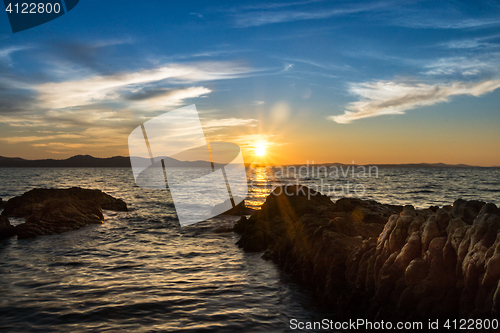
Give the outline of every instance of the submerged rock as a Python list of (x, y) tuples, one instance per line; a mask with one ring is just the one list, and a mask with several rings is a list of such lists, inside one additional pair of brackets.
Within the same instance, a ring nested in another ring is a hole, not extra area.
[(90, 224), (102, 223), (104, 219), (102, 213), (102, 209), (118, 211), (127, 211), (127, 206), (123, 200), (114, 198), (107, 194), (99, 190), (95, 190), (76, 188), (68, 189), (34, 189), (20, 196), (10, 199), (5, 205), (2, 216), (26, 217), (26, 222), (15, 227), (15, 232), (19, 238), (30, 238), (42, 235), (48, 235), (77, 229)]

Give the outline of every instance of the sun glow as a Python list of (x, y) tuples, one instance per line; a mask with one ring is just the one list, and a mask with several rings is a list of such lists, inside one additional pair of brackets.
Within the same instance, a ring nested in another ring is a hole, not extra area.
[(264, 156), (266, 153), (266, 145), (262, 143), (258, 143), (256, 146), (255, 150), (255, 154), (258, 156)]

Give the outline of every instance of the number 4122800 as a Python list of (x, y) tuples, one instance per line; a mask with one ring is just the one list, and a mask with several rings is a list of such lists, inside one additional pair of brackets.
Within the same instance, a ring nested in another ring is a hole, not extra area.
[(13, 12), (17, 14), (19, 13), (24, 14), (41, 14), (45, 13), (47, 14), (54, 13), (58, 14), (61, 10), (61, 5), (58, 3), (51, 4), (53, 3), (21, 3), (23, 4), (15, 3), (16, 4), (9, 3), (6, 9), (7, 12), (11, 13)]

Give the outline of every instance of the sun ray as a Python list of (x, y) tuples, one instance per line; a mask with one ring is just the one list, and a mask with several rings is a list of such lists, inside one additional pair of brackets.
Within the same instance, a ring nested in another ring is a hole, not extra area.
[(255, 150), (255, 154), (258, 156), (265, 156), (266, 152), (266, 145), (263, 143), (261, 142), (257, 144)]

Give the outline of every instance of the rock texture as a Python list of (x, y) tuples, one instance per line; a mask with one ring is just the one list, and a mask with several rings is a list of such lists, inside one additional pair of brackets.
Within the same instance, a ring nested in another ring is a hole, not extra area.
[(498, 316), (500, 308), (500, 211), (495, 205), (477, 201), (458, 200), (451, 206), (445, 206), (437, 211), (427, 210), (416, 210), (409, 205), (400, 214), (391, 216), (379, 238), (364, 241), (362, 245), (352, 252), (346, 264), (348, 285), (340, 300), (341, 308), (346, 316), (354, 316), (362, 313), (378, 319), (419, 318), (493, 318)]
[(2, 215), (3, 219), (7, 216), (22, 217), (26, 217), (26, 222), (15, 227), (15, 234), (20, 238), (30, 238), (42, 235), (48, 235), (78, 229), (89, 224), (102, 223), (103, 219), (102, 209), (118, 211), (127, 211), (127, 206), (123, 200), (114, 198), (107, 194), (99, 190), (95, 190), (76, 188), (68, 189), (34, 189), (20, 196), (10, 199), (5, 205)]
[(334, 204), (329, 197), (303, 186), (277, 187), (267, 198), (261, 209), (248, 219), (242, 217), (233, 229), (242, 235), (237, 244), (247, 251), (265, 251), (264, 258), (271, 259), (305, 285), (313, 288), (320, 294), (328, 293), (330, 298), (336, 298), (342, 286), (346, 284), (345, 273), (345, 263), (353, 249), (362, 244), (363, 240), (378, 236), (384, 227), (384, 222), (389, 216), (402, 210), (402, 207), (382, 205), (372, 201), (364, 201), (353, 199), (343, 199)]
[(67, 189), (34, 189), (27, 192), (20, 196), (12, 198), (6, 202), (2, 215), (18, 217), (25, 217), (30, 215), (39, 210), (44, 205), (46, 200), (51, 199), (61, 199), (71, 201), (85, 201), (91, 204), (94, 204), (104, 210), (127, 211), (127, 205), (123, 200), (114, 198), (111, 196), (99, 190), (85, 189), (74, 187)]
[(5, 216), (1, 216), (0, 214), (0, 239), (7, 238), (14, 236), (16, 234), (15, 227), (12, 226), (9, 221)]
[(338, 314), (345, 318), (367, 318), (377, 320), (388, 320), (442, 318), (494, 318), (500, 316), (500, 211), (495, 205), (477, 201), (457, 200), (452, 206), (436, 207), (417, 211), (411, 206), (400, 207), (353, 199), (342, 199), (333, 204), (329, 198), (304, 187), (277, 188), (269, 196), (261, 209), (248, 219), (242, 217), (233, 229), (243, 235), (237, 244), (248, 251), (265, 251), (263, 257), (272, 260), (306, 286), (314, 290), (328, 302), (335, 305)]

